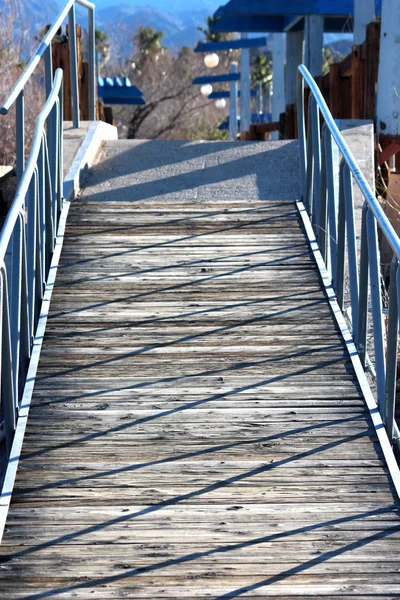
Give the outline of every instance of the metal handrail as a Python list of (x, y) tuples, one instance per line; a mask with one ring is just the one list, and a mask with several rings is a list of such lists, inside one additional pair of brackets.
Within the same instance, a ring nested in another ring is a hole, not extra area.
[[(320, 111), (328, 128), (338, 147), (364, 197), (378, 222), (380, 228), (395, 254), (398, 260), (400, 260), (400, 240), (378, 201), (356, 161), (350, 149), (337, 126), (334, 119), (316, 82), (305, 65), (299, 65), (298, 90), (299, 113), (303, 115), (303, 125), (305, 133), (304, 104), (304, 83), (305, 81), (317, 103)], [(304, 172), (304, 168), (302, 168), (302, 173)]]
[(62, 192), (63, 182), (63, 95), (62, 91), (63, 71), (57, 68), (51, 90), (37, 120), (31, 149), (26, 167), (19, 182), (15, 196), (0, 234), (0, 322), (1, 340), (0, 381), (4, 420), (2, 424), (9, 454), (18, 418), (19, 407), (26, 381), (30, 357), (55, 244), (63, 200)]
[(14, 104), (16, 104), (16, 153), (17, 179), (21, 179), (25, 164), (25, 136), (24, 113), (24, 91), (27, 83), (40, 61), (44, 56), (45, 66), (45, 74), (46, 96), (50, 95), (53, 85), (52, 49), (51, 44), (64, 20), (68, 16), (70, 40), (70, 73), (72, 89), (71, 99), (73, 123), (74, 127), (79, 128), (80, 124), (77, 55), (75, 5), (78, 4), (88, 9), (88, 48), (89, 70), (89, 119), (93, 121), (96, 117), (96, 85), (95, 62), (95, 5), (87, 0), (68, 0), (45, 35), (31, 59), (11, 91), (8, 97), (0, 108), (0, 114), (6, 115)]
[[(300, 65), (298, 71), (297, 96), (301, 175), (302, 179), (302, 198), (312, 223), (316, 239), (332, 283), (340, 308), (344, 310), (345, 288), (345, 267), (347, 261), (349, 273), (347, 280), (350, 288), (351, 322), (353, 339), (364, 370), (368, 362), (368, 345), (367, 340), (369, 304), (371, 299), (377, 395), (377, 403), (390, 440), (399, 444), (399, 430), (395, 422), (395, 410), (398, 340), (400, 305), (400, 240), (363, 174), (334, 120), (316, 82), (304, 65)], [(390, 278), (388, 332), (386, 337), (382, 311), (381, 273), (378, 240), (378, 228), (393, 250)], [(353, 180), (361, 191), (364, 201), (362, 215), (361, 242), (358, 248), (353, 193)], [(305, 84), (309, 89), (307, 135), (305, 109)], [(335, 141), (340, 159), (339, 168), (335, 167), (333, 147)]]
[(42, 133), (45, 127), (47, 119), (56, 101), (60, 94), (63, 77), (63, 73), (61, 69), (57, 69), (52, 90), (37, 119), (32, 145), (27, 165), (17, 189), (15, 197), (9, 210), (2, 228), (0, 232), (0, 264), (4, 261), (6, 252), (17, 220), (25, 205), (25, 201), (38, 159), (42, 141)]

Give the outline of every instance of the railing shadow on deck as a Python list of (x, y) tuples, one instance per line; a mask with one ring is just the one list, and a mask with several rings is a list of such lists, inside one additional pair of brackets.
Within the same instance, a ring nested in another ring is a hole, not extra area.
[[(126, 301), (131, 301), (140, 299), (155, 295), (191, 287), (226, 277), (249, 271), (255, 268), (274, 265), (279, 265), (288, 260), (306, 255), (301, 252), (300, 254), (279, 259), (274, 259), (270, 261), (238, 268), (223, 274), (215, 275), (210, 275), (206, 277), (202, 277), (196, 281), (192, 281), (170, 285), (166, 287), (153, 290), (140, 292), (136, 294), (131, 294), (127, 296), (112, 299), (88, 305), (84, 309), (80, 308), (53, 313), (49, 318), (49, 321), (65, 316), (90, 310)], [(127, 277), (133, 274), (141, 274), (136, 272), (127, 274), (108, 276), (98, 279), (101, 281), (115, 277)], [(165, 245), (161, 243), (157, 245)], [(178, 267), (183, 265), (176, 265)]]
[[(168, 221), (163, 221), (163, 225), (173, 225), (185, 223), (191, 223), (199, 219), (225, 215), (226, 211), (222, 208), (221, 210), (206, 213), (199, 210), (199, 214), (194, 216), (183, 217), (172, 219)], [(135, 232), (135, 229), (143, 228), (144, 229), (154, 227), (154, 223), (138, 225), (133, 224), (126, 226), (116, 227), (104, 229), (97, 229), (90, 235), (98, 235), (111, 232), (123, 232), (121, 231)], [(232, 209), (228, 212), (232, 215), (236, 212), (240, 214), (247, 213), (268, 211), (269, 207), (267, 205), (264, 209), (259, 207), (255, 207), (251, 209), (242, 209), (238, 208), (237, 210)], [(296, 213), (295, 207), (285, 215), (269, 217), (268, 221), (272, 221), (281, 219), (287, 217)], [(80, 233), (74, 232), (73, 238), (86, 237), (88, 233)], [(122, 254), (113, 254), (109, 256), (119, 256)], [(85, 258), (82, 263), (86, 262)], [(88, 259), (89, 263), (92, 259)], [(75, 264), (80, 264), (79, 262)]]
[[(269, 297), (264, 299), (249, 300), (236, 302), (212, 308), (204, 308), (200, 310), (195, 310), (175, 315), (159, 317), (152, 317), (144, 319), (138, 319), (126, 322), (123, 327), (129, 327), (172, 321), (178, 319), (189, 317), (194, 317), (211, 313), (217, 313), (221, 311), (256, 305), (265, 304), (279, 300), (284, 300), (308, 297), (311, 296), (316, 297), (315, 291), (306, 291)], [(92, 333), (98, 333), (121, 328), (121, 323), (105, 327), (97, 328), (91, 330)], [(78, 332), (64, 332), (65, 338), (72, 338), (81, 334)], [(130, 300), (131, 296), (119, 298), (119, 301)], [(314, 298), (315, 300), (319, 300), (319, 298)], [(99, 306), (103, 306), (102, 302)], [(65, 314), (64, 311), (61, 316)], [(85, 310), (85, 306), (82, 310)]]
[[(162, 411), (154, 415), (121, 424), (101, 431), (88, 434), (76, 439), (60, 444), (53, 444), (51, 447), (33, 452), (24, 453), (23, 460), (50, 453), (53, 451), (70, 447), (129, 429), (135, 426), (167, 416), (179, 413), (201, 406), (213, 401), (231, 397), (244, 392), (264, 387), (271, 384), (287, 380), (289, 378), (311, 373), (343, 362), (343, 355), (337, 358), (318, 363), (316, 366), (306, 367), (288, 374), (274, 376), (245, 386), (224, 392), (217, 392), (209, 397), (196, 400), (179, 407)], [(328, 350), (341, 348), (341, 345), (334, 345), (326, 348), (266, 359), (253, 363), (257, 366), (263, 366), (302, 356), (311, 355)], [(173, 382), (186, 378), (190, 380), (190, 376), (184, 375), (168, 378), (163, 378), (159, 380), (136, 384), (121, 388), (114, 388), (110, 390), (101, 390), (98, 394), (118, 391), (139, 389), (159, 383)], [(191, 376), (194, 377), (216, 374), (227, 371), (218, 369), (204, 372)], [(249, 368), (249, 361), (242, 365), (236, 365), (234, 370), (240, 370), (244, 368)], [(361, 414), (358, 418), (365, 418), (365, 414)]]
[[(318, 530), (324, 527), (334, 526), (355, 521), (372, 516), (388, 513), (392, 510), (384, 508), (364, 513), (359, 513), (350, 517), (344, 517), (292, 530), (281, 534), (277, 533), (264, 536), (251, 540), (192, 553), (178, 558), (167, 559), (153, 565), (133, 568), (121, 574), (103, 577), (63, 587), (56, 588), (28, 596), (21, 600), (42, 600), (46, 598), (53, 598), (59, 595), (79, 590), (115, 583), (136, 576), (140, 576), (176, 565), (185, 564), (219, 554), (228, 554), (235, 551), (274, 541), (285, 540), (291, 536)], [(317, 558), (311, 559), (295, 567), (251, 585), (216, 596), (214, 600), (225, 600), (238, 597), (248, 592), (277, 583), (297, 574), (308, 570), (315, 566), (320, 565), (334, 558), (366, 546), (400, 532), (400, 526), (396, 526), (390, 529), (386, 529), (336, 549), (323, 553)]]

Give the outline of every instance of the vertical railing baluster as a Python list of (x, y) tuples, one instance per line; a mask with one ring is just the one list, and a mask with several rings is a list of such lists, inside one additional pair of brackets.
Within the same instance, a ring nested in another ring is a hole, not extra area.
[(393, 442), (394, 432), (397, 374), (399, 321), (398, 288), (397, 274), (398, 272), (398, 261), (393, 259), (391, 266), (390, 275), (389, 308), (386, 361), (386, 396), (384, 417), (384, 421), (390, 442)]
[(47, 123), (48, 130), (47, 141), (47, 149), (48, 147), (47, 155), (49, 163), (50, 172), (51, 194), (52, 217), (55, 227), (57, 218), (55, 207), (57, 198), (58, 176), (58, 120), (58, 108), (56, 103), (50, 113)]
[(320, 218), (320, 204), (321, 200), (320, 196), (321, 184), (321, 150), (320, 127), (320, 121), (319, 108), (314, 97), (311, 97), (311, 108), (312, 130), (313, 163), (313, 214), (312, 223), (313, 223), (317, 240), (320, 241), (320, 232), (319, 228)]
[(358, 329), (358, 315), (359, 293), (358, 266), (357, 245), (355, 221), (352, 177), (351, 172), (347, 164), (344, 164), (343, 171), (343, 184), (345, 204), (345, 213), (347, 240), (348, 262), (351, 303), (353, 338), (357, 347)]
[(5, 424), (6, 444), (7, 455), (10, 452), (15, 430), (17, 416), (15, 396), (13, 376), (12, 355), (10, 331), (10, 320), (8, 294), (7, 275), (4, 263), (0, 270), (1, 300), (1, 386), (3, 407)]
[(20, 218), (22, 235), (21, 256), (21, 301), (20, 324), (20, 349), (19, 382), (19, 389), (21, 394), (24, 386), (28, 368), (29, 360), (31, 353), (31, 340), (29, 318), (28, 278), (27, 265), (27, 254), (26, 231), (23, 215), (21, 213)]
[[(60, 89), (59, 102), (59, 120), (58, 151), (59, 155), (58, 168), (59, 186), (58, 199), (58, 218), (62, 209), (62, 204), (64, 195), (63, 184), (64, 175), (63, 174), (63, 114), (64, 106), (63, 85)], [(57, 227), (55, 234), (57, 235)]]
[(298, 73), (297, 86), (297, 113), (298, 135), (299, 139), (300, 161), (301, 180), (302, 190), (302, 200), (306, 207), (307, 205), (307, 149), (306, 151), (307, 146), (305, 124), (305, 110), (304, 87), (304, 79), (299, 71)]
[(344, 306), (344, 287), (345, 271), (346, 229), (345, 206), (344, 181), (343, 179), (344, 165), (344, 161), (342, 161), (340, 165), (339, 176), (339, 192), (338, 215), (337, 246), (337, 261), (336, 284), (336, 293), (338, 302), (341, 309), (343, 310)]
[[(369, 284), (369, 272), (368, 265), (369, 261), (368, 252), (367, 227), (367, 222), (368, 204), (364, 202), (362, 210), (361, 238), (360, 259), (359, 294), (358, 321), (358, 351), (363, 368), (365, 369), (366, 365), (367, 347), (368, 308)], [(353, 329), (357, 324), (353, 322)]]
[(30, 346), (34, 335), (35, 325), (35, 300), (36, 262), (36, 236), (37, 226), (36, 222), (37, 218), (36, 202), (37, 198), (37, 171), (36, 169), (30, 183), (27, 199), (27, 223), (26, 228), (27, 260), (28, 299), (29, 328)]
[(69, 45), (70, 67), (70, 75), (72, 92), (71, 96), (73, 125), (76, 129), (80, 127), (79, 108), (79, 99), (78, 76), (77, 53), (76, 30), (75, 8), (75, 4), (73, 4), (68, 14), (69, 24)]
[(312, 203), (313, 199), (313, 185), (314, 177), (313, 173), (314, 169), (313, 143), (312, 126), (313, 126), (311, 114), (311, 106), (313, 98), (311, 94), (309, 98), (308, 111), (307, 136), (306, 155), (306, 162), (307, 166), (306, 177), (306, 191), (305, 204), (307, 212), (311, 220), (312, 220), (314, 208)]
[(333, 165), (334, 165), (332, 141), (332, 137), (328, 127), (325, 130), (325, 158), (326, 168), (327, 190), (328, 220), (329, 243), (330, 253), (330, 268), (333, 287), (337, 294), (337, 207), (335, 190), (334, 173)]
[(370, 285), (372, 308), (375, 358), (377, 381), (377, 392), (379, 407), (382, 417), (385, 413), (386, 383), (384, 341), (384, 331), (382, 309), (381, 278), (377, 229), (377, 224), (374, 216), (372, 212), (368, 210), (367, 219), (368, 245), (370, 277)]
[(16, 101), (16, 166), (17, 184), (21, 178), (25, 168), (25, 125), (24, 102), (24, 90), (21, 90)]
[(47, 282), (48, 271), (50, 267), (51, 259), (54, 247), (55, 238), (53, 216), (53, 193), (50, 169), (48, 148), (46, 143), (46, 139), (44, 138), (43, 148), (44, 162), (44, 186), (43, 209), (45, 228), (45, 241), (44, 248), (45, 264), (44, 281)]
[(14, 229), (10, 242), (10, 261), (7, 265), (8, 285), (9, 296), (8, 294), (10, 318), (10, 334), (12, 358), (14, 387), (16, 398), (16, 402), (18, 402), (18, 382), (19, 364), (20, 342), (20, 325), (21, 303), (22, 258), (22, 242), (23, 224), (19, 218), (16, 223)]
[[(35, 273), (34, 304), (34, 327), (33, 336), (36, 336), (36, 330), (39, 318), (44, 289), (43, 261), (44, 251), (44, 246), (45, 242), (42, 236), (43, 232), (41, 188), (37, 185), (37, 193), (35, 205), (36, 215), (35, 249), (35, 253), (36, 261), (34, 275)], [(40, 174), (37, 179), (40, 180)]]
[(328, 228), (327, 219), (327, 170), (325, 150), (326, 127), (324, 123), (322, 131), (321, 142), (320, 173), (320, 191), (319, 196), (320, 200), (319, 221), (318, 225), (319, 237), (319, 246), (323, 260), (328, 269), (327, 258), (327, 226)]
[(38, 167), (38, 204), (40, 228), (40, 242), (38, 249), (41, 262), (42, 284), (42, 288), (44, 288), (46, 277), (46, 272), (47, 258), (46, 253), (47, 243), (46, 220), (45, 208), (46, 188), (45, 150), (45, 134), (43, 131), (41, 145), (37, 163)]

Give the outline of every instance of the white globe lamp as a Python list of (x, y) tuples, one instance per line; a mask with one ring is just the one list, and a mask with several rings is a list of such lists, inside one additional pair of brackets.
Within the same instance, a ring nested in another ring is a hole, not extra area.
[(204, 60), (205, 66), (209, 68), (214, 68), (218, 66), (219, 62), (219, 57), (216, 53), (213, 53), (205, 55)]
[(207, 97), (212, 93), (213, 89), (211, 85), (209, 84), (205, 84), (201, 86), (200, 91), (202, 95)]
[(222, 109), (226, 107), (226, 100), (222, 98), (216, 100), (215, 105), (217, 108)]

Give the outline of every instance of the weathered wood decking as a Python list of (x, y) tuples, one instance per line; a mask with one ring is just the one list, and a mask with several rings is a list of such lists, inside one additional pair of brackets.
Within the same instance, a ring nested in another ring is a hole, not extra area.
[(217, 201), (152, 200), (135, 202), (98, 202), (84, 199), (72, 205), (14, 496), (1, 552), (0, 597), (5, 600), (28, 598), (170, 599), (287, 598), (400, 598), (400, 519), (385, 463), (340, 334), (336, 329), (292, 200)]

